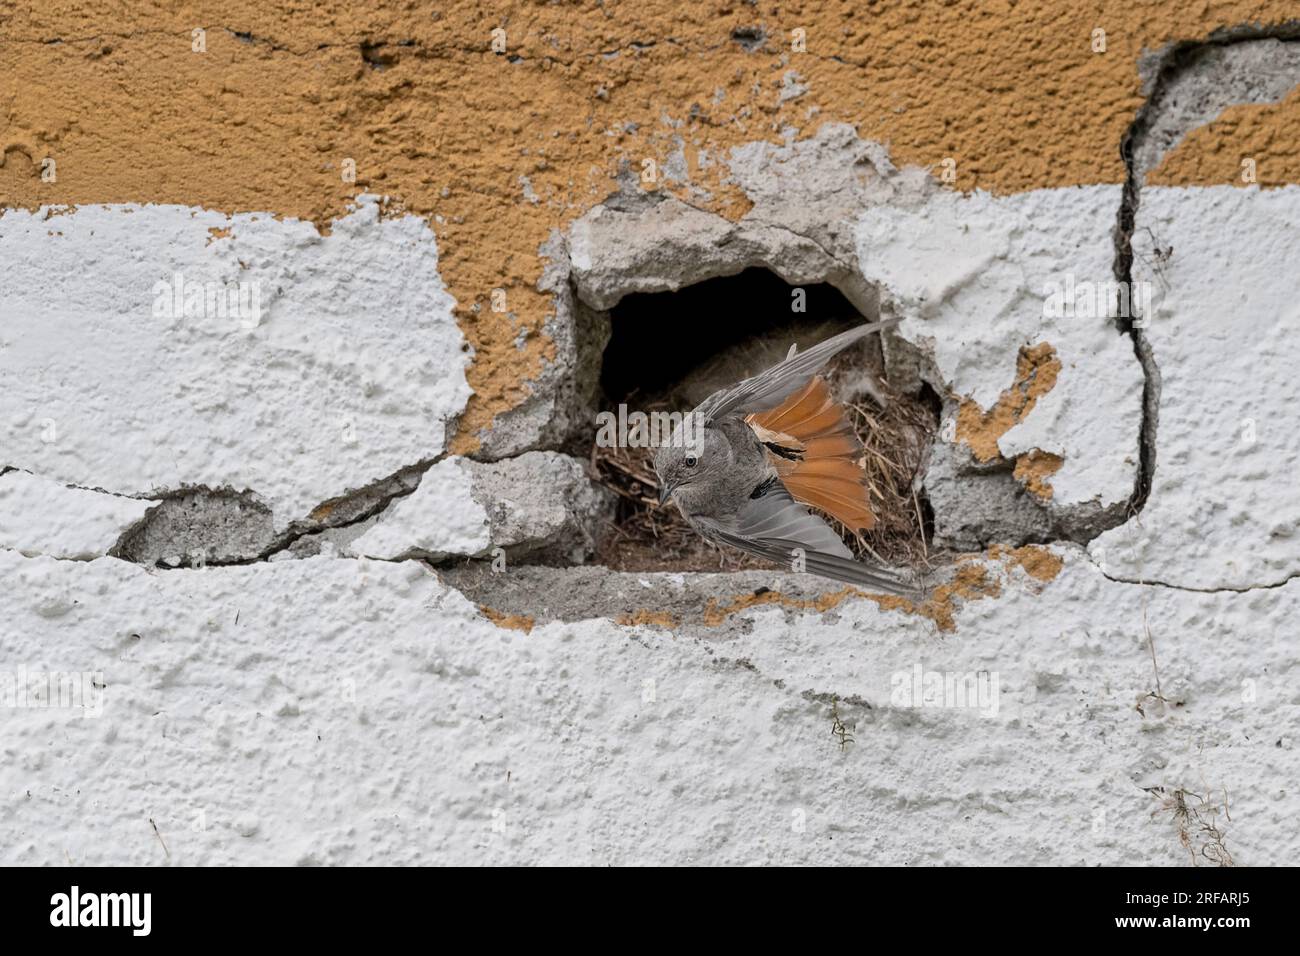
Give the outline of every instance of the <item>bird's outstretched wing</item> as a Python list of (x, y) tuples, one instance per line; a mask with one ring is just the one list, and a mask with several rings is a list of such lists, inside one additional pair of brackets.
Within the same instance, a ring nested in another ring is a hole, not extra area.
[(705, 420), (714, 420), (733, 412), (749, 414), (771, 410), (807, 385), (810, 379), (836, 354), (873, 333), (897, 324), (898, 318), (860, 326), (830, 338), (803, 352), (792, 355), (780, 363), (729, 388), (718, 391), (705, 400), (694, 412)]
[(916, 599), (921, 597), (920, 589), (908, 574), (890, 568), (870, 565), (853, 559), (852, 554), (828, 524), (794, 500), (778, 479), (774, 478), (742, 506), (735, 518), (726, 522), (699, 516), (693, 520), (706, 537), (790, 568), (796, 558), (801, 558), (803, 570), (879, 593), (886, 593)]

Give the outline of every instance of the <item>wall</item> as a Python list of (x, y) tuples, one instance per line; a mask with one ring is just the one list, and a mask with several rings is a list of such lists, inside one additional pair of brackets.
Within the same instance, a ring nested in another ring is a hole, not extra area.
[[(5, 680), (14, 701), (50, 671), (82, 676), (80, 706), (6, 708), (0, 843), (10, 863), (702, 862), (1079, 863), (1281, 863), (1295, 859), (1296, 579), (1300, 574), (1296, 358), (1296, 35), (1284, 4), (863, 4), (411, 5), (401, 13), (307, 5), (285, 12), (231, 2), (179, 11), (60, 4), (0, 13), (0, 51), (10, 87), (0, 119), (0, 613)], [(615, 574), (581, 562), (610, 504), (556, 448), (585, 421), (591, 335), (584, 324), (630, 291), (668, 289), (759, 264), (794, 282), (833, 281), (858, 307), (904, 319), (885, 349), (896, 374), (926, 379), (945, 401), (928, 487), (941, 531), (970, 552), (920, 607), (779, 574)], [(1049, 306), (1054, 286), (1119, 281), (1153, 290), (1152, 311), (1135, 322)], [(935, 672), (984, 689), (968, 707), (913, 697)]]

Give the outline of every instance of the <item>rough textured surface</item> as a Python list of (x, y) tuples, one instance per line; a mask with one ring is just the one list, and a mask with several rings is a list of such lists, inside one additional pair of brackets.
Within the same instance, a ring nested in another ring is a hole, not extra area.
[[(1161, 303), (1145, 330), (1159, 359), (1162, 377), (1157, 468), (1150, 498), (1140, 518), (1100, 536), (1091, 551), (1106, 573), (1127, 579), (1157, 581), (1188, 588), (1248, 588), (1277, 584), (1300, 573), (1300, 500), (1294, 478), (1300, 466), (1300, 433), (1295, 426), (1295, 410), (1300, 407), (1300, 382), (1294, 372), (1300, 357), (1294, 334), (1300, 315), (1295, 266), (1300, 259), (1300, 188), (1236, 189), (1227, 186), (1204, 189), (1145, 188), (1135, 238), (1135, 274), (1163, 289)], [(1154, 246), (1173, 248), (1168, 257), (1157, 256)]]
[(140, 520), (154, 503), (65, 485), (59, 482), (14, 469), (0, 475), (0, 549), (12, 549), (29, 556), (40, 555), (69, 559), (89, 559), (107, 554), (124, 532)]
[[(672, 198), (621, 197), (596, 207), (572, 226), (569, 244), (572, 277), (580, 298), (596, 309), (608, 309), (629, 293), (663, 291), (762, 265), (792, 284), (830, 282), (869, 319), (884, 312), (905, 318), (894, 352), (907, 348), (923, 357), (920, 374), (936, 391), (978, 411), (996, 407), (1005, 394), (1027, 385), (1018, 354), (1026, 348), (1051, 356), (1052, 376), (1041, 375), (1030, 401), (1020, 401), (1002, 415), (956, 431), (955, 439), (965, 445), (985, 443), (1017, 480), (989, 482), (955, 450), (947, 458), (954, 466), (931, 497), (944, 506), (938, 522), (944, 542), (964, 547), (991, 540), (1044, 540), (1052, 529), (1084, 539), (1118, 522), (1135, 484), (1143, 373), (1130, 344), (1104, 312), (1083, 311), (1083, 294), (1059, 315), (1048, 312), (1048, 288), (1109, 284), (1114, 248), (1109, 229), (1121, 197), (1119, 188), (1045, 190), (1010, 197), (966, 196), (938, 188), (917, 170), (897, 170), (879, 146), (859, 140), (848, 127), (827, 125), (812, 139), (782, 146), (760, 144), (735, 150), (728, 162), (753, 206), (737, 223)], [(1053, 468), (1012, 471), (1020, 459), (1050, 454)], [(965, 527), (982, 523), (988, 532), (976, 540)], [(1028, 499), (1020, 493), (1026, 484), (1038, 492)], [(996, 513), (1008, 520), (989, 524)]]
[(580, 563), (591, 551), (601, 523), (609, 519), (612, 506), (610, 493), (592, 485), (580, 461), (554, 452), (530, 452), (502, 462), (486, 464), (457, 457), (447, 459), (430, 468), (414, 493), (392, 504), (371, 527), (347, 546), (347, 554), (392, 560), (413, 555), (436, 561), (452, 556), (481, 557), (499, 550), (511, 560), (543, 550), (570, 563)]
[(492, 428), (479, 433), (475, 458), (490, 460), (504, 458), (541, 447), (559, 447), (579, 435), (584, 442), (596, 412), (601, 357), (609, 338), (609, 317), (576, 298), (570, 279), (568, 245), (557, 229), (541, 250), (548, 264), (538, 288), (553, 297), (554, 312), (548, 316), (544, 329), (553, 346), (553, 355), (542, 363), (541, 373), (527, 384), (528, 398), (495, 418)]
[[(369, 200), (321, 236), (311, 224), (250, 214), (232, 216), (173, 206), (88, 207), (66, 214), (10, 210), (0, 215), (0, 310), (5, 318), (0, 334), (6, 373), (3, 463), (59, 480), (125, 494), (148, 494), (195, 485), (255, 492), (271, 508), (278, 528), (305, 516), (320, 503), (442, 452), (448, 424), (463, 408), (469, 392), (462, 372), (468, 358), (440, 276), (433, 232), (414, 216), (380, 220), (377, 203)], [(237, 288), (245, 283), (239, 314), (219, 313), (205, 292)], [(65, 276), (59, 295), (50, 295), (49, 275)], [(184, 291), (178, 311), (173, 293), (179, 273)]]
[[(1295, 349), (1297, 188), (1294, 11), (1276, 0), (1224, 0), (1211, 5), (906, 0), (850, 12), (840, 3), (517, 5), (412, 2), (398, 9), (221, 3), (216, 12), (54, 3), (0, 11), (0, 263), (0, 863), (900, 863), (1279, 864), (1296, 859), (1298, 527)], [(925, 481), (938, 544), (963, 548), (919, 605), (777, 572), (641, 574), (580, 565), (606, 503), (560, 450), (586, 452), (609, 307), (629, 291), (670, 289), (756, 264), (796, 282), (832, 282), (864, 317), (902, 317), (878, 355), (896, 386), (919, 390), (942, 417)], [(1049, 287), (1130, 277), (1157, 301), (1141, 322), (1049, 308)], [(256, 315), (160, 310), (154, 284), (177, 275), (204, 283), (256, 282)], [(1214, 821), (1221, 844), (1172, 814), (1178, 800)], [(1267, 190), (1198, 187), (1240, 182), (1244, 158)]]
[(1051, 518), (1032, 495), (1014, 476), (1012, 468), (1005, 462), (981, 464), (963, 447), (940, 442), (936, 446), (925, 475), (925, 489), (935, 514), (934, 532), (936, 541), (954, 548), (979, 549), (994, 541), (1041, 542), (1055, 538)]
[[(102, 716), (38, 707), (7, 714), (0, 858), (5, 864), (462, 863), (933, 863), (1186, 864), (1174, 819), (1147, 788), (1185, 789), (1231, 802), (1224, 842), (1239, 864), (1286, 864), (1300, 851), (1294, 820), (1296, 658), (1269, 634), (1298, 612), (1297, 586), (1250, 594), (1200, 595), (1108, 582), (1075, 551), (1059, 577), (1046, 585), (1016, 571), (1000, 597), (960, 608), (956, 636), (940, 641), (931, 622), (850, 599), (819, 615), (763, 604), (734, 613), (750, 630), (696, 637), (596, 619), (501, 630), (422, 564), (320, 559), (159, 574), (111, 560), (72, 564), (0, 553), (0, 615), (12, 623), (11, 658), (49, 670), (102, 672)], [(997, 675), (998, 693), (973, 707), (914, 706), (907, 699), (916, 670)], [(1142, 621), (1145, 608), (1155, 643), (1166, 705), (1142, 697), (1155, 687)], [(853, 738), (841, 750), (834, 714)], [(646, 592), (670, 585), (651, 575)]]
[[(10, 65), (11, 95), (0, 118), (0, 195), (6, 203), (164, 202), (236, 211), (270, 211), (326, 224), (344, 213), (359, 192), (383, 192), (436, 225), (456, 314), (478, 357), (468, 374), (475, 392), (456, 450), (473, 451), (496, 415), (535, 397), (531, 383), (557, 355), (545, 329), (556, 307), (538, 284), (546, 265), (539, 249), (552, 233), (608, 195), (621, 171), (655, 174), (651, 185), (736, 218), (749, 207), (718, 160), (740, 143), (811, 137), (824, 122), (848, 122), (866, 139), (889, 144), (898, 165), (951, 173), (955, 187), (999, 192), (1123, 181), (1124, 167), (1116, 147), (1144, 96), (1140, 66), (1146, 53), (1247, 23), (1268, 30), (1297, 16), (1287, 0), (1228, 0), (1196, 6), (1106, 0), (1086, 7), (1062, 0), (879, 3), (853, 16), (838, 2), (684, 4), (671, 0), (574, 6), (422, 0), (382, 9), (224, 0), (215, 11), (54, 1), (15, 9), (0, 22), (0, 60)], [(40, 178), (47, 157), (58, 163), (55, 181)], [(502, 312), (489, 305), (494, 288), (508, 294)], [(349, 158), (357, 170), (351, 183), (341, 175)], [(200, 54), (192, 30), (206, 28)]]
[(209, 563), (230, 563), (257, 558), (272, 549), (277, 541), (271, 511), (251, 494), (222, 490), (186, 490), (161, 498), (145, 520), (132, 527), (113, 548), (112, 555), (137, 563), (168, 567), (191, 566)]
[(358, 538), (349, 545), (349, 551), (357, 555), (390, 559), (417, 554), (438, 560), (452, 554), (475, 555), (487, 552), (493, 546), (487, 510), (472, 497), (472, 477), (467, 460), (454, 456), (435, 465), (422, 477), (420, 485), (410, 496), (394, 503)]
[[(1071, 528), (1113, 522), (1115, 512), (1132, 494), (1137, 467), (1137, 437), (1143, 376), (1129, 343), (1105, 314), (1083, 311), (1081, 294), (1076, 307), (1056, 316), (1047, 309), (1051, 289), (1109, 283), (1113, 249), (1108, 231), (1119, 201), (1119, 189), (1096, 187), (1033, 192), (1005, 198), (937, 192), (918, 203), (875, 207), (864, 213), (855, 233), (864, 277), (879, 285), (884, 309), (907, 318), (899, 333), (932, 354), (940, 389), (978, 413), (967, 428), (960, 419), (941, 431), (986, 458), (983, 445), (1009, 462), (1036, 449), (1061, 458), (1061, 466), (1051, 477), (1052, 495), (1044, 503), (1049, 523)], [(964, 500), (984, 500), (984, 479), (976, 474), (970, 482), (959, 482), (948, 498), (953, 527), (970, 521), (959, 513)], [(1053, 362), (1050, 379), (1023, 364), (1025, 348)], [(954, 477), (975, 472), (958, 460)], [(1004, 401), (1023, 392), (1030, 400)], [(1006, 414), (990, 414), (1001, 404)]]
[[(1139, 172), (1153, 185), (1256, 183), (1279, 186), (1300, 179), (1295, 150), (1300, 111), (1300, 30), (1293, 27), (1285, 40), (1274, 37), (1194, 48), (1177, 69), (1170, 71), (1168, 84), (1161, 92), (1143, 145), (1134, 158)], [(1244, 177), (1243, 159), (1251, 162), (1251, 180)]]
[[(936, 366), (951, 390), (983, 411), (993, 409), (1007, 392), (1030, 381), (1019, 367), (1021, 349), (1037, 349), (1059, 367), (1029, 401), (1016, 403), (1005, 418), (988, 422), (998, 453), (1008, 458), (1029, 447), (1025, 433), (1042, 435), (1048, 449), (1065, 456), (1066, 467), (1056, 480), (1058, 504), (1096, 501), (1109, 505), (1130, 492), (1135, 463), (1120, 451), (1130, 444), (1142, 374), (1127, 345), (1104, 315), (1050, 316), (1044, 313), (1049, 283), (1064, 284), (1067, 275), (1095, 283), (1107, 280), (1112, 252), (1106, 228), (1118, 202), (1118, 190), (1080, 190), (1029, 193), (1001, 200), (940, 194), (916, 211), (879, 210), (868, 216), (860, 231), (861, 252), (868, 278), (882, 283), (894, 310), (915, 321), (903, 326), (903, 335), (924, 340), (934, 350)], [(965, 444), (977, 445), (981, 425), (955, 435)], [(891, 242), (890, 236), (908, 235), (907, 243)]]
[(1159, 167), (1147, 175), (1147, 183), (1159, 185), (1246, 185), (1244, 160), (1252, 160), (1254, 180), (1258, 185), (1275, 187), (1300, 181), (1300, 154), (1290, 146), (1300, 140), (1300, 92), (1294, 91), (1276, 106), (1235, 106), (1224, 110), (1219, 119), (1188, 134), (1180, 147), (1169, 154)]

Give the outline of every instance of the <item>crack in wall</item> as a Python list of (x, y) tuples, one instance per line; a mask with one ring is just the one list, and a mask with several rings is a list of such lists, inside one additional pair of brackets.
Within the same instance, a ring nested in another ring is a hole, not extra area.
[[(1127, 288), (1132, 288), (1134, 255), (1132, 241), (1144, 178), (1160, 157), (1150, 157), (1148, 139), (1157, 131), (1164, 111), (1169, 107), (1169, 90), (1188, 72), (1202, 68), (1207, 52), (1260, 40), (1300, 41), (1300, 20), (1281, 26), (1267, 27), (1244, 25), (1217, 31), (1205, 39), (1177, 42), (1156, 55), (1146, 68), (1148, 95), (1121, 141), (1120, 150), (1126, 173), (1114, 236), (1113, 276)], [(1130, 317), (1117, 319), (1118, 330), (1129, 336), (1144, 376), (1141, 424), (1139, 434), (1139, 466), (1134, 491), (1126, 509), (1130, 518), (1142, 512), (1151, 493), (1157, 462), (1157, 436), (1162, 376), (1145, 328)], [(1170, 150), (1181, 137), (1162, 130)]]
[[(49, 479), (68, 489), (90, 492), (111, 497), (142, 501), (156, 500), (149, 496), (116, 492), (97, 486), (85, 485), (74, 482), (63, 481), (58, 479)], [(0, 478), (11, 472), (19, 472), (39, 478), (48, 477), (39, 474), (27, 468), (17, 466), (5, 465), (0, 467)]]
[[(1168, 122), (1162, 126), (1170, 91), (1181, 77), (1204, 66), (1206, 51), (1262, 40), (1300, 41), (1300, 22), (1279, 27), (1245, 26), (1219, 31), (1205, 39), (1177, 43), (1154, 56), (1148, 95), (1118, 147), (1127, 170), (1114, 235), (1113, 275), (1121, 282), (1132, 283), (1134, 251), (1132, 242), (1145, 174), (1153, 164), (1145, 158), (1152, 136), (1169, 139)], [(1127, 517), (1141, 513), (1150, 495), (1157, 463), (1157, 437), (1162, 378), (1151, 342), (1141, 323), (1126, 318), (1117, 321), (1118, 331), (1129, 336), (1143, 375), (1142, 417), (1139, 429), (1139, 467), (1132, 494), (1127, 504)], [(297, 520), (254, 555), (206, 560), (214, 566), (255, 563), (267, 559), (304, 538), (331, 529), (355, 525), (381, 514), (393, 500), (411, 493), (419, 483), (375, 496), (376, 487), (395, 475), (320, 506), (365, 501), (369, 503), (344, 518), (332, 518), (324, 523)], [(860, 278), (856, 265), (845, 258), (818, 237), (766, 217), (755, 216), (731, 225), (725, 240), (739, 240), (742, 245), (757, 246), (755, 233), (779, 232), (811, 247), (813, 258), (825, 260), (816, 265), (828, 281), (852, 297), (854, 280)], [(418, 57), (437, 52), (406, 41), (365, 40), (359, 44), (363, 55), (396, 48)], [(772, 240), (774, 251), (768, 259), (757, 258), (752, 247), (741, 252), (737, 260), (778, 271), (792, 249)], [(44, 43), (83, 42), (111, 37), (124, 39), (149, 34), (173, 35), (154, 30), (74, 39), (31, 40), (19, 37), (12, 42)], [(219, 27), (244, 42), (269, 43), (272, 50), (304, 55), (265, 39)], [(1160, 582), (1108, 578), (1123, 583), (1178, 587)], [(709, 212), (675, 195), (671, 199), (703, 215)], [(120, 557), (127, 537), (139, 529), (134, 528), (121, 538), (111, 553)], [(433, 464), (432, 460), (413, 467), (417, 478)], [(1221, 590), (1246, 591), (1253, 588), (1187, 589), (1211, 592)], [(1280, 587), (1292, 578), (1259, 587)], [(617, 199), (605, 202), (606, 207), (618, 209)], [(656, 204), (668, 199), (657, 195), (649, 202)], [(1050, 539), (1060, 541), (1081, 540), (1067, 536)], [(184, 489), (211, 493), (215, 489)], [(1098, 527), (1088, 539), (1106, 528)], [(610, 55), (603, 51), (590, 55)]]
[(1141, 586), (1149, 586), (1185, 592), (1208, 594), (1231, 593), (1252, 593), (1262, 590), (1272, 590), (1285, 587), (1292, 581), (1300, 578), (1300, 572), (1289, 575), (1276, 582), (1250, 585), (1243, 587), (1196, 587), (1181, 585), (1153, 579), (1140, 580), (1118, 577), (1108, 574), (1093, 561), (1099, 572), (1108, 580), (1114, 583)]
[(264, 562), (303, 539), (327, 531), (354, 526), (380, 515), (396, 500), (415, 492), (424, 473), (439, 460), (441, 456), (403, 468), (363, 487), (320, 503), (307, 518), (294, 520), (282, 531), (259, 535), (257, 530), (242, 522), (232, 534), (249, 536), (253, 553), (211, 554), (212, 549), (229, 546), (211, 534), (212, 526), (208, 515), (200, 515), (191, 542), (184, 541), (190, 529), (182, 525), (179, 533), (171, 532), (167, 503), (187, 500), (201, 511), (215, 500), (239, 499), (240, 508), (259, 512), (252, 520), (264, 517), (269, 528), (271, 512), (256, 502), (252, 492), (193, 485), (154, 496), (159, 505), (123, 534), (106, 555), (128, 561), (164, 569), (236, 566)]

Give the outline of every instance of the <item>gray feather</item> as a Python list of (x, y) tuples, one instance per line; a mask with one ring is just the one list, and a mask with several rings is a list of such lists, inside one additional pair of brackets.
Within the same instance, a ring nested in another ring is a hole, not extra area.
[(797, 552), (801, 552), (805, 570), (819, 575), (879, 592), (919, 599), (922, 593), (911, 577), (895, 570), (854, 560), (851, 553), (826, 522), (806, 510), (778, 483), (762, 497), (747, 501), (735, 516), (725, 521), (696, 516), (694, 522), (705, 536), (789, 568)]
[(695, 411), (707, 419), (717, 419), (733, 412), (748, 414), (766, 411), (776, 407), (788, 397), (805, 387), (809, 381), (835, 355), (871, 334), (898, 324), (899, 318), (857, 327), (826, 340), (730, 388), (715, 393), (705, 400)]
[(852, 555), (841, 539), (825, 521), (794, 500), (787, 490), (778, 481), (760, 498), (746, 500), (728, 529), (745, 538), (758, 539), (766, 538), (792, 542), (800, 548), (832, 554), (851, 559)]

